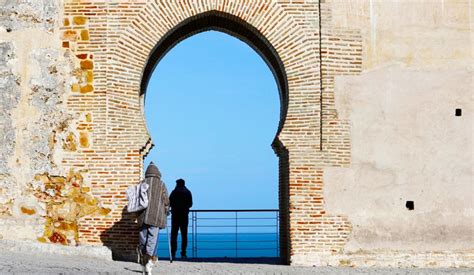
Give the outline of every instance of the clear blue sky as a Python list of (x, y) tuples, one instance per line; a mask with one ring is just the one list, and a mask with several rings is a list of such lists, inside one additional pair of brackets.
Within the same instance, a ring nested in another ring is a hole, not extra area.
[(278, 208), (278, 159), (271, 148), (271, 143), (277, 131), (279, 120), (280, 104), (277, 85), (272, 73), (261, 57), (247, 44), (231, 36), (220, 32), (211, 31), (195, 35), (183, 41), (176, 46), (159, 62), (152, 76), (147, 89), (145, 103), (145, 114), (148, 128), (153, 139), (155, 146), (145, 160), (146, 166), (151, 161), (158, 165), (170, 193), (175, 186), (175, 179), (180, 178), (186, 179), (186, 185), (193, 192), (194, 205), (193, 209), (221, 209)]

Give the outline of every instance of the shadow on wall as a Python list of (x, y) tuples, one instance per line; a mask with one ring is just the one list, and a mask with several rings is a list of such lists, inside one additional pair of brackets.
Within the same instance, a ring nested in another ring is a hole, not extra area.
[[(128, 261), (137, 262), (137, 258), (136, 247), (138, 244), (138, 227), (136, 221), (136, 217), (137, 217), (135, 213), (128, 213), (126, 210), (126, 206), (122, 210), (122, 219), (115, 223), (108, 229), (101, 233), (100, 237), (103, 244), (107, 247), (112, 251), (112, 256), (114, 260)], [(126, 243), (117, 240), (123, 240), (124, 238), (128, 240)]]

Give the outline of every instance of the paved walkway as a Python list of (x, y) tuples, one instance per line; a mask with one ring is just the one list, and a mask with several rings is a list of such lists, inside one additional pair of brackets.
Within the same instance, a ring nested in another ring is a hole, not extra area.
[[(385, 269), (379, 268), (375, 269), (343, 268), (294, 267), (268, 264), (263, 264), (208, 262), (191, 262), (175, 261), (173, 264), (166, 261), (159, 261), (152, 274), (306, 274), (421, 274), (474, 274), (474, 269)], [(66, 256), (58, 256), (47, 254), (25, 254), (5, 253), (3, 250), (0, 254), (0, 274), (89, 274), (140, 274), (141, 270), (139, 265), (135, 263), (114, 261), (100, 260), (94, 258)]]

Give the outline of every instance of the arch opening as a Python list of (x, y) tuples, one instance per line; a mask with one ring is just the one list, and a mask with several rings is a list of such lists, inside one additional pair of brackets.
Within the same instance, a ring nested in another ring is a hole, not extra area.
[(280, 101), (280, 118), (275, 138), (273, 139), (272, 146), (279, 160), (278, 177), (279, 185), (278, 189), (279, 205), (280, 212), (279, 217), (280, 221), (279, 230), (280, 234), (279, 245), (280, 250), (279, 254), (283, 263), (288, 263), (290, 242), (288, 233), (289, 229), (288, 214), (289, 198), (289, 190), (288, 186), (289, 178), (289, 155), (287, 150), (278, 138), (284, 124), (287, 113), (288, 105), (288, 85), (287, 78), (283, 63), (274, 48), (270, 43), (258, 30), (248, 23), (238, 17), (226, 13), (215, 11), (211, 11), (191, 17), (185, 20), (176, 26), (161, 38), (152, 50), (149, 56), (142, 74), (140, 90), (140, 95), (143, 107), (145, 102), (146, 91), (154, 70), (164, 56), (179, 43), (187, 38), (199, 33), (212, 30), (228, 34), (244, 42), (260, 55), (271, 71), (275, 79), (278, 88)]
[(280, 119), (273, 145), (276, 154), (283, 150), (281, 142), (277, 139), (284, 125), (288, 107), (288, 84), (283, 62), (274, 48), (266, 38), (254, 27), (240, 18), (236, 16), (226, 13), (217, 11), (210, 11), (196, 15), (185, 20), (176, 26), (161, 38), (152, 50), (149, 56), (142, 74), (140, 90), (140, 96), (146, 96), (146, 90), (154, 69), (162, 58), (176, 45), (180, 42), (189, 37), (202, 32), (212, 30), (218, 31), (226, 33), (243, 41), (256, 51), (265, 61), (272, 72), (276, 80), (280, 98)]

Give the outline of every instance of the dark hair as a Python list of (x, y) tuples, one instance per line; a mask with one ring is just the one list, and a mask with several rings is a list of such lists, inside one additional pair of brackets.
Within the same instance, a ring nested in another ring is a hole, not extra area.
[(178, 187), (182, 187), (185, 186), (185, 181), (183, 179), (180, 179), (176, 180), (176, 182)]

